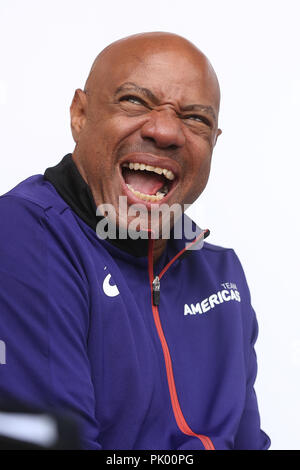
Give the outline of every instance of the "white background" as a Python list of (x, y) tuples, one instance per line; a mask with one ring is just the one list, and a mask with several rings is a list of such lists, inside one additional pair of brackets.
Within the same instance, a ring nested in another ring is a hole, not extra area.
[(298, 242), (300, 237), (299, 214), (299, 146), (300, 68), (299, 57), (300, 35), (299, 30), (300, 0), (208, 0), (158, 0), (94, 1), (60, 0), (44, 1), (0, 0), (0, 97), (1, 159), (0, 194), (4, 193), (28, 176), (44, 172), (45, 168), (55, 164), (74, 148), (69, 125), (69, 108), (75, 88), (83, 86), (93, 60), (100, 50), (112, 41), (134, 33), (146, 31), (170, 31), (187, 37), (208, 55), (218, 75), (222, 91), (220, 126), (223, 131), (215, 150), (211, 176), (205, 192), (189, 212), (201, 226), (211, 228), (210, 242), (234, 248), (239, 256), (245, 269), (260, 327), (257, 348), (259, 371), (256, 386), (261, 415), (262, 427), (272, 438), (272, 449), (300, 449), (300, 368), (299, 255)]

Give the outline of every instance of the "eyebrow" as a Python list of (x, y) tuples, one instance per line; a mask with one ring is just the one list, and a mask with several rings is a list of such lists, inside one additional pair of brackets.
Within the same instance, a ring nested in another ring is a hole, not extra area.
[[(136, 84), (132, 82), (125, 82), (117, 88), (114, 94), (115, 98), (120, 92), (126, 91), (133, 90), (145, 96), (149, 99), (155, 104), (158, 105), (160, 100), (147, 88), (141, 87)], [(216, 123), (216, 115), (212, 106), (208, 105), (196, 104), (191, 104), (181, 108), (181, 111), (198, 111), (206, 113), (212, 116), (212, 117)]]

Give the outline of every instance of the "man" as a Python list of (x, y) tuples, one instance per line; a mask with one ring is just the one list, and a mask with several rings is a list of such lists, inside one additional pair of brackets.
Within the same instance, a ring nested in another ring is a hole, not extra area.
[[(175, 227), (187, 225), (186, 216), (158, 214), (152, 221), (149, 214), (157, 208), (192, 204), (203, 191), (208, 179), (213, 148), (219, 135), (218, 118), (220, 95), (217, 78), (207, 58), (190, 42), (176, 35), (167, 33), (145, 33), (120, 40), (107, 47), (95, 60), (83, 91), (76, 90), (71, 107), (71, 127), (76, 146), (58, 165), (21, 183), (0, 199), (1, 221), (1, 318), (0, 337), (6, 346), (6, 364), (1, 365), (1, 389), (4, 394), (49, 409), (66, 410), (76, 418), (80, 426), (83, 449), (268, 449), (270, 440), (261, 429), (254, 385), (257, 367), (254, 346), (257, 334), (257, 324), (243, 270), (233, 250), (198, 242), (208, 235), (208, 231), (196, 229), (194, 240), (188, 239), (185, 230), (179, 238), (174, 235)], [(162, 235), (165, 224), (170, 220), (175, 224), (168, 237)], [(129, 211), (137, 204), (143, 214), (135, 225), (137, 215)], [(132, 223), (141, 237), (129, 236)], [(107, 223), (108, 239), (103, 234), (103, 222)], [(114, 217), (104, 218), (113, 209)], [(117, 235), (112, 237), (114, 222)]]

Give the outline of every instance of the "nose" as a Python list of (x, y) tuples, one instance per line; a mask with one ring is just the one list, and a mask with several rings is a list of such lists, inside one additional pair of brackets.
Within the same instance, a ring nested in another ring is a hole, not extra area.
[(181, 127), (181, 121), (173, 110), (163, 109), (165, 110), (152, 110), (147, 121), (144, 124), (141, 130), (141, 134), (144, 139), (154, 141), (158, 148), (170, 148), (174, 149), (183, 146), (185, 142), (185, 136)]

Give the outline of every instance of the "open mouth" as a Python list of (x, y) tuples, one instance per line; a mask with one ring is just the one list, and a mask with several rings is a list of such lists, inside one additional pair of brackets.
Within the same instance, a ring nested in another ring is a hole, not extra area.
[(135, 197), (144, 201), (152, 203), (157, 203), (162, 201), (169, 193), (174, 186), (176, 179), (175, 173), (169, 169), (138, 162), (122, 162), (121, 169), (123, 178), (128, 189), (132, 192)]

